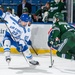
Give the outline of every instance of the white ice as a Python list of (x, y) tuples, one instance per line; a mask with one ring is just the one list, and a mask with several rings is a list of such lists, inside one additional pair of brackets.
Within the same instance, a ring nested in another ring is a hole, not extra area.
[(28, 64), (22, 55), (16, 55), (18, 54), (13, 55), (12, 53), (11, 58), (12, 58), (10, 64), (8, 65), (5, 60), (4, 54), (0, 54), (0, 75), (75, 75), (75, 61), (65, 59), (57, 57), (58, 56), (53, 56), (54, 63), (52, 68), (49, 68), (49, 67), (51, 63), (50, 62), (50, 58), (49, 54), (47, 55), (37, 55), (39, 56), (33, 55), (33, 57), (34, 59), (38, 61), (39, 61), (40, 65), (35, 67), (36, 68), (31, 67), (30, 68)]

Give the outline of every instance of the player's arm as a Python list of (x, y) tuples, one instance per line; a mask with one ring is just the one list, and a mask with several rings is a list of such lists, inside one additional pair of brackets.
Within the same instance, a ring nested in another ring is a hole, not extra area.
[(48, 46), (50, 47), (57, 41), (59, 41), (58, 35), (59, 37), (60, 32), (59, 28), (55, 27), (56, 28), (53, 28), (51, 33), (49, 34), (48, 41)]

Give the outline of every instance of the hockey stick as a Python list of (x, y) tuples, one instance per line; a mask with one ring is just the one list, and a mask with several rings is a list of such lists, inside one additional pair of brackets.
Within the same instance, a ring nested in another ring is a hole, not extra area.
[(31, 43), (31, 46), (36, 55), (38, 55), (38, 54), (32, 45)]
[(52, 47), (50, 47), (50, 57), (51, 61), (50, 59), (51, 65), (50, 64), (49, 68), (53, 68), (52, 67), (54, 63), (54, 60), (52, 58)]
[(30, 65), (26, 57), (23, 53), (24, 52), (21, 52), (27, 63)]
[(15, 41), (16, 41), (12, 33), (6, 23), (5, 21), (5, 24), (11, 34), (11, 35)]
[(26, 57), (23, 53), (24, 52), (21, 52), (24, 58), (31, 68), (35, 68), (36, 66), (29, 63), (29, 62)]

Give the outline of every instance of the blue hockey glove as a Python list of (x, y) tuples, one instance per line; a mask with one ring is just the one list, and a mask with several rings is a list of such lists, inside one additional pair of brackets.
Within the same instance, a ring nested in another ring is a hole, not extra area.
[(32, 41), (30, 39), (27, 43), (28, 45), (32, 45)]
[(21, 52), (22, 52), (28, 49), (28, 46), (27, 45), (23, 46), (22, 44), (19, 44), (17, 48), (18, 51)]
[(23, 50), (23, 45), (22, 44), (18, 44), (17, 50), (20, 52)]

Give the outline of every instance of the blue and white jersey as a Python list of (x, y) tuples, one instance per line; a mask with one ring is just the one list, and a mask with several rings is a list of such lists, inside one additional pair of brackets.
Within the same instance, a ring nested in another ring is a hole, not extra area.
[[(6, 20), (7, 22), (6, 24), (7, 24), (7, 27), (8, 27), (7, 32), (10, 34), (11, 37), (14, 41), (16, 41), (16, 42), (20, 42), (22, 39), (23, 41), (28, 41), (30, 39), (30, 36), (31, 36), (31, 31), (30, 31), (30, 27), (26, 26), (26, 27), (21, 26), (20, 24), (18, 24), (19, 17), (16, 16), (11, 14), (9, 12), (6, 12), (4, 15), (6, 16), (4, 16), (4, 20)], [(12, 37), (12, 35), (14, 36)], [(15, 38), (15, 40), (14, 39)], [(13, 38), (14, 37), (14, 38)]]

